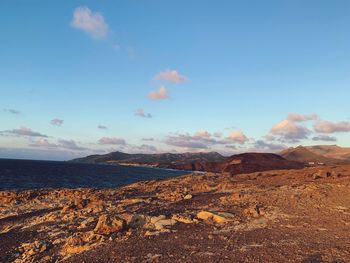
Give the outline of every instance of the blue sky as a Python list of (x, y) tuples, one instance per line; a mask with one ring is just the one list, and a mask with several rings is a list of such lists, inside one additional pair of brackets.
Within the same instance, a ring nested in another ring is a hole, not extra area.
[(165, 0), (83, 1), (6, 0), (0, 2), (2, 13), (0, 20), (0, 157), (66, 160), (74, 157), (117, 150), (129, 152), (152, 152), (218, 151), (226, 155), (246, 151), (276, 151), (293, 145), (334, 144), (350, 146), (350, 113), (348, 104), (350, 77), (350, 1), (302, 0), (257, 1), (169, 1)]

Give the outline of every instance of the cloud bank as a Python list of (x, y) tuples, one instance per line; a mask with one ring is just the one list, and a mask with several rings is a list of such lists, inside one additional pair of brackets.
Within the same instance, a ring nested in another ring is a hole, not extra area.
[(350, 122), (344, 122), (346, 121), (340, 122), (321, 121), (318, 121), (314, 126), (315, 131), (321, 133), (326, 133), (331, 134), (329, 133), (344, 132), (350, 132)]
[(197, 132), (192, 135), (188, 133), (172, 135), (168, 136), (167, 137), (164, 142), (168, 145), (174, 146), (182, 148), (193, 149), (208, 149), (213, 146), (226, 145), (240, 144), (241, 145), (245, 143), (249, 140), (245, 134), (240, 131), (233, 132), (227, 137), (221, 140), (220, 137), (215, 136), (216, 134), (213, 135), (207, 131), (202, 130)]
[(18, 129), (16, 129), (8, 130), (0, 132), (0, 134), (5, 134), (17, 136), (32, 137), (48, 137), (47, 135), (43, 134), (40, 133), (32, 130), (32, 129), (26, 127), (22, 127)]
[(103, 145), (126, 145), (126, 141), (124, 139), (113, 137), (104, 137), (100, 139), (99, 138), (98, 144)]

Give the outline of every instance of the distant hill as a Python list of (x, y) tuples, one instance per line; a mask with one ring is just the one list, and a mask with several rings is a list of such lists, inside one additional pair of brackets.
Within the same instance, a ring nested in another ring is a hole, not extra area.
[(270, 153), (246, 153), (234, 155), (229, 157), (225, 157), (216, 152), (188, 153), (172, 154), (174, 153), (152, 154), (130, 154), (117, 151), (102, 155), (92, 155), (82, 158), (72, 160), (72, 162), (87, 163), (98, 163), (132, 165), (142, 165), (163, 168), (170, 168), (184, 170), (216, 172), (227, 172), (233, 174), (245, 173), (281, 169), (299, 169), (311, 164), (317, 165), (322, 164), (328, 165), (343, 164), (350, 164), (350, 148), (344, 148), (337, 146), (311, 146), (307, 147), (299, 146), (294, 148), (290, 148), (283, 151), (278, 155)]
[(223, 160), (225, 159), (225, 157), (216, 152), (189, 153), (173, 154), (174, 153), (154, 154), (129, 154), (116, 151), (118, 152), (114, 152), (102, 155), (93, 155), (85, 157), (72, 160), (71, 162), (88, 163), (111, 163), (133, 165), (148, 165), (158, 167), (170, 168), (174, 165), (178, 165), (186, 163), (203, 162), (213, 162)]
[(342, 160), (350, 160), (350, 147), (342, 147), (335, 145), (320, 145), (316, 146), (307, 146), (306, 148), (314, 153), (325, 156), (325, 157), (330, 158)]
[(247, 173), (262, 171), (282, 169), (299, 169), (305, 166), (301, 163), (287, 160), (280, 156), (276, 154), (268, 153), (244, 153), (229, 157), (224, 160), (216, 162), (205, 162), (189, 163), (182, 165), (176, 165), (172, 167), (174, 168), (186, 170), (194, 170), (214, 172), (227, 172), (232, 174)]
[[(304, 163), (327, 164), (342, 164), (350, 162), (350, 159), (346, 159), (346, 152), (343, 148), (336, 146), (312, 146), (306, 147), (302, 146), (294, 147), (284, 150), (279, 154), (286, 159), (291, 161), (295, 161)], [(341, 158), (334, 158), (336, 157), (343, 157)], [(350, 155), (350, 150), (349, 153)]]

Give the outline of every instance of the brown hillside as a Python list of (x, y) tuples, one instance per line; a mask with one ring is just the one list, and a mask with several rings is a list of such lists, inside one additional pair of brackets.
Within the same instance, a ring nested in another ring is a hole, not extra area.
[(280, 155), (286, 159), (290, 161), (294, 161), (304, 163), (310, 163), (312, 162), (316, 164), (318, 163), (329, 164), (339, 164), (344, 163), (344, 161), (339, 159), (330, 158), (320, 154), (318, 154), (308, 148), (301, 146), (299, 146), (295, 148), (290, 148), (281, 152)]
[(222, 172), (227, 172), (231, 174), (248, 173), (254, 172), (271, 170), (278, 169), (297, 169), (305, 167), (303, 164), (293, 161), (289, 161), (278, 155), (269, 153), (244, 153), (242, 154), (234, 155), (228, 158), (223, 161), (215, 162), (205, 162), (189, 163), (182, 165), (177, 165), (173, 167), (177, 169), (202, 171), (215, 172), (221, 173)]

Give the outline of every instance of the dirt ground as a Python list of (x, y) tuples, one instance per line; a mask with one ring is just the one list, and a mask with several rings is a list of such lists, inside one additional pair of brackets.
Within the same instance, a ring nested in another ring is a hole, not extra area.
[(117, 189), (69, 189), (11, 192), (0, 192), (0, 262), (202, 262), (350, 262), (350, 166), (321, 166), (299, 170), (281, 170), (239, 175), (219, 174), (191, 174), (176, 178), (159, 181), (141, 182)]

